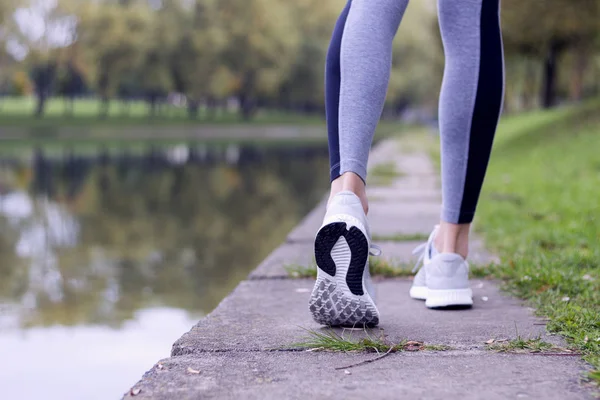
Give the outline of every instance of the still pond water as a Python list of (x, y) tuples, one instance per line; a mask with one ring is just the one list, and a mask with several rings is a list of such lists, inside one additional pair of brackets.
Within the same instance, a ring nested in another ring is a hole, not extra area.
[(0, 383), (2, 399), (118, 399), (160, 358), (168, 357), (172, 343), (219, 303), (284, 237), (323, 195), (327, 182), (327, 149), (322, 147), (202, 147), (180, 146), (170, 148), (77, 154), (68, 150), (50, 153), (41, 148), (28, 159), (0, 157)]

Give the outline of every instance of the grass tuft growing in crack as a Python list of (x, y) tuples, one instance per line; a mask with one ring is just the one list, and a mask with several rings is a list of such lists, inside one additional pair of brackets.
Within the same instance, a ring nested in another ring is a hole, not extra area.
[(388, 278), (401, 277), (412, 276), (412, 266), (404, 263), (400, 263), (394, 262), (384, 258), (378, 257), (371, 257), (369, 261), (370, 272), (372, 276), (378, 276)]
[(390, 353), (402, 351), (447, 351), (452, 349), (450, 346), (435, 344), (426, 346), (423, 342), (404, 340), (398, 343), (388, 343), (382, 329), (375, 333), (373, 330), (363, 329), (359, 330), (361, 338), (352, 338), (354, 330), (348, 330), (352, 333), (346, 335), (347, 330), (342, 330), (341, 334), (337, 333), (334, 329), (326, 329), (319, 331), (307, 329), (308, 336), (304, 341), (292, 344), (291, 346), (297, 348), (304, 348), (310, 351), (356, 352), (381, 353)]
[(494, 341), (491, 343), (486, 344), (487, 349), (498, 352), (517, 353), (529, 353), (552, 352), (571, 352), (570, 350), (559, 347), (547, 342), (542, 341), (541, 337), (525, 339), (518, 335), (517, 338), (512, 340), (506, 340)]
[[(389, 278), (412, 276), (412, 266), (407, 264), (397, 263), (381, 258), (375, 257), (371, 257), (369, 262), (371, 275), (374, 276)], [(317, 274), (317, 267), (314, 261), (307, 265), (295, 264), (290, 264), (284, 265), (284, 268), (291, 278), (316, 278)]]
[(308, 265), (294, 264), (287, 264), (283, 266), (286, 271), (291, 278), (295, 278), (299, 279), (304, 278), (317, 278), (317, 268), (316, 263), (313, 262)]

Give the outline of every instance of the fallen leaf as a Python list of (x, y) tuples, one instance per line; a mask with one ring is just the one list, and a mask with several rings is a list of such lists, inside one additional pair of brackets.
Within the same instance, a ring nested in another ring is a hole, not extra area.
[(134, 396), (138, 395), (141, 391), (142, 390), (138, 388), (134, 389), (133, 387), (130, 391), (130, 395), (133, 396)]
[(193, 369), (190, 367), (188, 367), (187, 370), (188, 373), (193, 374), (200, 374), (200, 371), (198, 370)]
[(491, 339), (485, 342), (485, 343), (489, 345), (489, 344), (493, 344), (495, 341), (495, 339)]
[(344, 373), (347, 375), (351, 375), (351, 372), (349, 370), (345, 370)]
[(404, 346), (404, 350), (409, 351), (418, 351), (422, 349), (423, 345), (423, 343), (422, 342), (414, 341), (407, 341)]

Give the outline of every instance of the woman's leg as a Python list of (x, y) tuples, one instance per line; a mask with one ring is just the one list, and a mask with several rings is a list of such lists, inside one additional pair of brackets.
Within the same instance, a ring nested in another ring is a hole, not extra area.
[(380, 118), (386, 96), (391, 66), (392, 42), (409, 0), (350, 0), (339, 19), (334, 31), (327, 58), (326, 75), (326, 105), (330, 152), (332, 189), (331, 197), (343, 190), (350, 190), (358, 195), (366, 212), (367, 204), (365, 191), (366, 171), (369, 152), (375, 129)]
[(473, 219), (487, 167), (498, 120), (501, 112), (504, 89), (504, 64), (499, 12), (500, 0), (438, 0), (439, 19), (446, 61), (439, 106), (439, 116), (441, 139), (443, 202), (440, 230), (436, 238), (436, 248), (443, 253), (457, 253), (466, 258), (468, 251), (468, 238), (470, 225)]
[(379, 324), (379, 312), (375, 303), (375, 296), (370, 276), (368, 260), (371, 242), (366, 214), (367, 208), (365, 185), (367, 160), (375, 128), (381, 115), (387, 89), (391, 64), (392, 42), (407, 4), (407, 0), (351, 0), (342, 14), (334, 32), (327, 60), (326, 77), (327, 85), (327, 112), (331, 161), (332, 194), (323, 223), (315, 238), (315, 259), (317, 266), (317, 279), (309, 300), (309, 310), (318, 323), (331, 326), (372, 326)]

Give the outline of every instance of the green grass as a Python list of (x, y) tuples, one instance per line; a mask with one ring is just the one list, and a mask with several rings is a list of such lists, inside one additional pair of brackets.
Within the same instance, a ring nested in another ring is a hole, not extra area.
[(517, 338), (512, 340), (499, 341), (495, 341), (486, 345), (487, 349), (498, 352), (515, 353), (532, 353), (551, 352), (555, 353), (558, 352), (562, 353), (567, 352), (570, 350), (559, 347), (547, 342), (542, 341), (540, 337), (536, 338), (525, 339), (518, 335)]
[(397, 170), (396, 164), (392, 162), (388, 162), (375, 165), (369, 172), (369, 181), (371, 185), (376, 186), (387, 186), (391, 185), (396, 178), (403, 174)]
[[(250, 121), (242, 120), (237, 112), (221, 112), (210, 120), (201, 114), (198, 120), (188, 118), (186, 109), (168, 106), (163, 114), (153, 117), (148, 116), (147, 104), (139, 101), (132, 102), (128, 116), (122, 113), (123, 104), (117, 101), (112, 102), (109, 115), (104, 120), (98, 117), (99, 101), (92, 99), (81, 99), (76, 101), (73, 116), (65, 116), (63, 99), (52, 99), (48, 101), (46, 114), (41, 118), (33, 118), (34, 98), (0, 98), (0, 153), (28, 157), (35, 147), (39, 147), (50, 153), (61, 153), (66, 149), (80, 153), (95, 153), (101, 148), (111, 150), (143, 151), (149, 147), (168, 146), (177, 144), (238, 145), (249, 145), (262, 147), (277, 146), (326, 146), (327, 138), (324, 117), (320, 115), (309, 115), (273, 110), (262, 110)], [(382, 121), (379, 125), (375, 136), (376, 140), (404, 132), (407, 127), (395, 121)], [(276, 131), (263, 136), (263, 128), (276, 126)], [(220, 129), (217, 134), (213, 127)]]
[(373, 276), (388, 278), (402, 277), (413, 276), (414, 274), (412, 271), (413, 266), (408, 264), (395, 262), (381, 257), (370, 257), (369, 265), (371, 274)]
[[(153, 128), (180, 126), (213, 125), (283, 125), (323, 127), (324, 132), (324, 116), (319, 114), (303, 114), (280, 110), (259, 110), (255, 116), (249, 121), (242, 119), (238, 111), (217, 111), (211, 118), (201, 109), (197, 119), (190, 119), (186, 108), (165, 105), (161, 114), (150, 116), (147, 103), (142, 101), (131, 101), (126, 114), (124, 104), (120, 101), (111, 101), (107, 118), (99, 118), (100, 101), (92, 98), (79, 99), (75, 101), (72, 115), (65, 114), (65, 101), (60, 98), (48, 99), (43, 118), (37, 118), (32, 115), (35, 109), (35, 97), (1, 97), (0, 102), (0, 125), (6, 133), (8, 128), (23, 128), (16, 132), (30, 132), (42, 134), (51, 134), (56, 132), (57, 128), (72, 127), (88, 130), (92, 127), (97, 128), (112, 128), (125, 131), (129, 128), (139, 126)], [(401, 124), (395, 121), (383, 120), (378, 126), (376, 137), (384, 137), (397, 132)]]
[(548, 329), (564, 336), (572, 348), (581, 353), (596, 370), (591, 376), (600, 382), (600, 256), (600, 103), (596, 101), (579, 107), (514, 116), (503, 120), (499, 128), (496, 143), (478, 212), (479, 229), (484, 235), (489, 246), (501, 256), (501, 264), (494, 269), (495, 276), (504, 280), (507, 289), (516, 295), (527, 300), (536, 308), (538, 313), (549, 318)]
[(421, 342), (404, 340), (398, 343), (392, 343), (388, 342), (383, 334), (383, 330), (377, 331), (365, 329), (359, 330), (357, 339), (352, 337), (353, 329), (348, 336), (344, 330), (341, 334), (332, 329), (325, 329), (320, 331), (312, 330), (307, 330), (308, 334), (305, 340), (291, 345), (291, 347), (308, 349), (314, 351), (353, 352), (370, 352), (383, 353), (403, 351), (447, 351), (452, 349), (450, 346), (436, 344), (428, 345)]
[(108, 116), (104, 119), (99, 118), (100, 103), (98, 99), (88, 98), (75, 100), (72, 117), (65, 114), (65, 103), (63, 99), (55, 98), (48, 100), (43, 118), (39, 119), (33, 117), (36, 103), (34, 97), (21, 97), (19, 98), (0, 98), (0, 126), (44, 126), (48, 125), (69, 126), (93, 125), (104, 126), (139, 125), (194, 125), (199, 123), (220, 124), (288, 124), (317, 125), (322, 123), (322, 117), (315, 115), (304, 115), (281, 111), (259, 111), (251, 121), (243, 121), (238, 112), (217, 111), (213, 118), (207, 118), (201, 109), (198, 120), (189, 119), (186, 107), (165, 106), (162, 113), (153, 117), (149, 113), (148, 103), (141, 101), (131, 101), (126, 115), (124, 103), (120, 101), (111, 101)]
[(317, 267), (314, 261), (308, 265), (294, 264), (296, 263), (291, 264), (287, 264), (283, 266), (283, 267), (291, 278), (317, 278)]
[[(370, 257), (369, 264), (372, 277), (388, 278), (411, 277), (416, 274), (412, 272), (413, 264), (400, 263), (379, 257)], [(295, 264), (293, 263), (284, 265), (284, 268), (290, 277), (298, 279), (303, 278), (316, 278), (317, 274), (317, 267), (314, 260), (307, 265)], [(470, 269), (472, 278), (484, 278), (493, 277), (495, 272), (495, 264), (483, 265), (483, 266), (471, 264)]]
[[(369, 262), (371, 275), (375, 277), (391, 278), (412, 276), (412, 265), (398, 263), (378, 257), (371, 257)], [(284, 265), (284, 268), (291, 278), (316, 278), (317, 274), (317, 266), (313, 259), (313, 261), (307, 265), (295, 264), (290, 264)]]
[(373, 241), (390, 241), (394, 242), (415, 241), (424, 241), (428, 240), (429, 235), (423, 234), (403, 234), (381, 235), (376, 235), (371, 236)]

